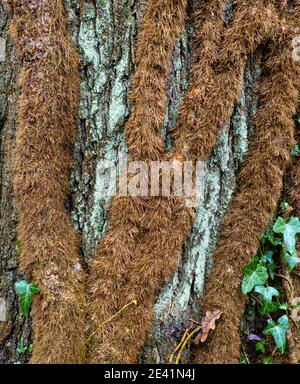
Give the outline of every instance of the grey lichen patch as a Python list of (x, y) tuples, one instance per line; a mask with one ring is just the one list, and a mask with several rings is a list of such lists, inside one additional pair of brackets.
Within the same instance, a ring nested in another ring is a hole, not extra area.
[(74, 155), (76, 164), (72, 177), (72, 187), (74, 206), (72, 217), (76, 225), (82, 232), (82, 246), (86, 261), (89, 261), (96, 251), (98, 242), (103, 235), (107, 225), (107, 213), (110, 203), (110, 198), (101, 196), (100, 192), (102, 180), (100, 170), (103, 160), (118, 164), (118, 154), (126, 151), (124, 140), (123, 128), (130, 109), (127, 97), (133, 68), (132, 59), (133, 46), (137, 28), (137, 22), (136, 15), (139, 11), (139, 5), (134, 1), (123, 0), (118, 2), (103, 0), (98, 0), (91, 2), (82, 2), (78, 8), (78, 2), (67, 0), (66, 4), (70, 17), (72, 34), (75, 42), (79, 48), (81, 56), (81, 98), (79, 112), (78, 132)]
[(258, 100), (256, 96), (257, 95), (259, 79), (261, 75), (261, 69), (258, 64), (259, 58), (259, 53), (257, 53), (249, 59), (248, 66), (251, 70), (247, 70), (245, 73), (245, 84), (247, 85), (242, 92), (242, 96), (232, 119), (232, 123), (234, 136), (234, 155), (236, 167), (238, 167), (242, 162), (249, 148), (249, 140), (253, 133), (252, 121), (256, 113), (258, 104)]
[(169, 149), (172, 147), (172, 136), (169, 132), (176, 127), (179, 108), (182, 102), (185, 93), (188, 87), (188, 76), (191, 59), (190, 54), (190, 42), (189, 40), (191, 32), (191, 27), (189, 24), (183, 32), (181, 37), (177, 39), (174, 49), (172, 60), (170, 64), (170, 72), (168, 86), (168, 93), (169, 101), (167, 108), (163, 125), (162, 134), (165, 138), (166, 148)]

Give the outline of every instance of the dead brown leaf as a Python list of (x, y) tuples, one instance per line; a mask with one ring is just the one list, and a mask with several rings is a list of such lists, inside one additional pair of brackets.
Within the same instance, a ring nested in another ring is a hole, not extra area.
[(202, 320), (201, 325), (201, 329), (195, 339), (195, 344), (199, 345), (201, 343), (205, 342), (208, 336), (210, 330), (214, 330), (216, 326), (215, 321), (219, 319), (223, 312), (220, 310), (215, 310), (213, 311), (207, 311), (205, 316)]

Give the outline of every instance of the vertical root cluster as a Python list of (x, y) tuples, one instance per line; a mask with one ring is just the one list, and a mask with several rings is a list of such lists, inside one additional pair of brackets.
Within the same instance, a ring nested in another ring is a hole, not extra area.
[(76, 122), (79, 88), (79, 58), (69, 36), (62, 0), (21, 0), (8, 0), (7, 4), (11, 13), (11, 31), (15, 47), (22, 61), (22, 67), (19, 77), (20, 95), (18, 107), (18, 120), (13, 184), (15, 201), (19, 214), (19, 238), (22, 248), (20, 259), (20, 266), (29, 280), (35, 280), (41, 292), (34, 300), (32, 312), (34, 335), (34, 346), (31, 363), (77, 363), (82, 353), (84, 326), (84, 297), (83, 280), (84, 276), (79, 260), (78, 237), (73, 228), (65, 207), (65, 202), (68, 191), (70, 169), (72, 165), (72, 151)]
[(250, 7), (248, 0), (240, 0), (237, 4), (232, 20), (226, 28), (222, 27), (224, 16), (224, 6), (226, 2), (218, 1), (212, 2), (211, 7), (219, 7), (212, 11), (216, 18), (212, 26), (209, 12), (204, 31), (204, 38), (200, 28), (199, 42), (203, 47), (196, 56), (197, 61), (192, 70), (193, 76), (189, 91), (186, 96), (180, 112), (179, 120), (175, 135), (176, 140), (175, 153), (182, 153), (185, 147), (190, 159), (206, 160), (215, 144), (220, 130), (230, 117), (236, 104), (239, 100), (242, 91), (245, 66), (248, 58), (271, 34), (277, 19), (273, 3), (269, 1), (253, 1)]
[[(131, 90), (132, 112), (125, 128), (130, 160), (167, 160), (181, 158), (192, 160), (206, 160), (210, 154), (221, 128), (230, 117), (240, 97), (247, 58), (264, 44), (263, 77), (260, 87), (260, 106), (255, 118), (256, 135), (247, 159), (239, 175), (237, 190), (222, 226), (221, 237), (214, 258), (214, 268), (209, 278), (203, 300), (203, 310), (222, 309), (223, 317), (211, 341), (197, 353), (196, 363), (237, 363), (240, 348), (239, 323), (245, 304), (240, 288), (243, 266), (248, 263), (256, 252), (260, 235), (267, 225), (280, 197), (285, 170), (289, 163), (289, 153), (294, 141), (294, 116), (298, 95), (299, 65), (292, 60), (291, 43), (300, 12), (298, 1), (282, 2), (262, 0), (237, 0), (232, 18), (226, 25), (224, 18), (225, 0), (211, 0), (199, 3), (195, 15), (196, 30), (190, 88), (183, 102), (174, 136), (175, 148), (167, 154), (161, 132), (167, 101), (167, 83), (173, 47), (186, 21), (187, 0), (157, 0), (148, 2), (142, 22), (136, 50), (136, 68)], [(83, 272), (79, 261), (78, 238), (71, 224), (65, 207), (72, 156), (78, 99), (79, 75), (78, 71), (79, 59), (68, 35), (62, 0), (6, 0), (12, 15), (11, 30), (15, 45), (23, 62), (19, 80), (21, 90), (14, 175), (14, 193), (20, 219), (19, 236), (22, 246), (21, 267), (29, 278), (36, 281), (41, 291), (33, 306), (34, 346), (32, 362), (69, 363), (79, 362), (83, 356), (85, 308)], [(113, 200), (109, 215), (109, 229), (100, 244), (98, 253), (91, 266), (88, 283), (89, 339), (88, 361), (94, 363), (135, 363), (151, 326), (155, 300), (158, 290), (173, 275), (192, 224), (193, 211), (186, 207), (184, 198), (152, 197), (117, 197)], [(127, 307), (113, 322), (100, 326), (123, 308)], [(295, 169), (293, 174), (295, 189), (298, 185), (299, 169)], [(135, 299), (138, 305), (128, 306)]]
[[(199, 5), (196, 14), (197, 32), (195, 38), (194, 64), (191, 84), (180, 111), (178, 126), (175, 132), (176, 145), (172, 153), (166, 153), (162, 145), (161, 138), (158, 127), (161, 127), (165, 105), (165, 93), (166, 83), (162, 81), (167, 71), (167, 61), (159, 73), (153, 60), (148, 73), (142, 60), (138, 61), (137, 70), (133, 83), (133, 114), (127, 125), (127, 135), (129, 151), (134, 159), (172, 159), (187, 152), (189, 158), (205, 160), (210, 154), (220, 130), (232, 113), (235, 104), (239, 99), (243, 84), (243, 77), (247, 57), (271, 36), (278, 19), (273, 3), (265, 1), (255, 1), (250, 8), (247, 1), (239, 1), (232, 20), (226, 28), (224, 21), (224, 9), (226, 2), (218, 0)], [(133, 307), (116, 320), (95, 338), (91, 350), (91, 361), (96, 362), (135, 362), (140, 348), (143, 344), (151, 325), (155, 297), (158, 290), (176, 269), (178, 257), (190, 230), (193, 214), (185, 206), (182, 198), (123, 198), (115, 199), (110, 214), (110, 229), (99, 247), (99, 254), (93, 265), (90, 286), (92, 295), (91, 310), (94, 327), (133, 299), (137, 299), (138, 303), (137, 307)], [(145, 51), (148, 41), (145, 36), (150, 35), (149, 6), (146, 12), (141, 34), (138, 41), (137, 52)], [(180, 30), (173, 19), (171, 24), (162, 18), (161, 23), (177, 32)], [(165, 56), (169, 61), (172, 44), (167, 44), (169, 51)], [(154, 106), (158, 110), (154, 115), (159, 118), (153, 119)], [(158, 93), (157, 84), (163, 85)], [(157, 103), (158, 94), (162, 104)], [(156, 58), (156, 52), (151, 59)], [(147, 78), (147, 82), (140, 81)]]
[[(113, 200), (109, 215), (109, 230), (99, 245), (99, 252), (91, 267), (91, 274), (89, 278), (89, 311), (91, 319), (91, 330), (95, 331), (99, 325), (110, 317), (133, 299), (137, 300), (137, 307), (132, 306), (104, 330), (100, 329), (93, 337), (90, 344), (90, 362), (125, 363), (132, 363), (137, 360), (139, 349), (144, 343), (146, 332), (150, 329), (156, 291), (169, 277), (175, 265), (170, 265), (170, 259), (174, 260), (173, 249), (175, 245), (170, 244), (171, 252), (164, 252), (166, 238), (162, 235), (157, 239), (153, 239), (146, 244), (142, 240), (144, 235), (148, 236), (150, 232), (149, 224), (165, 227), (178, 218), (183, 227), (189, 219), (188, 213), (181, 217), (182, 209), (174, 210), (170, 209), (168, 202), (159, 198), (119, 197)], [(165, 150), (161, 132), (167, 101), (167, 83), (171, 57), (175, 43), (185, 24), (187, 1), (159, 0), (147, 4), (136, 49), (137, 66), (132, 85), (131, 97), (133, 104), (132, 114), (125, 128), (130, 160), (160, 160)], [(159, 211), (152, 207), (160, 206)], [(179, 236), (176, 244), (181, 241)], [(159, 253), (154, 254), (154, 248)], [(178, 235), (184, 237), (180, 232)]]
[(292, 60), (291, 42), (293, 37), (295, 24), (287, 15), (274, 32), (269, 42), (269, 52), (263, 66), (263, 79), (260, 86), (260, 106), (255, 118), (256, 136), (252, 143), (249, 155), (239, 175), (237, 192), (230, 205), (230, 209), (223, 222), (220, 241), (214, 257), (213, 269), (209, 278), (203, 300), (203, 311), (217, 308), (223, 311), (223, 317), (211, 341), (197, 352), (196, 363), (237, 363), (240, 351), (239, 323), (245, 307), (245, 300), (241, 293), (241, 283), (243, 266), (249, 263), (256, 252), (261, 234), (268, 225), (280, 198), (283, 185), (283, 177), (290, 160), (290, 151), (294, 143), (294, 124), (293, 117), (296, 111), (298, 96), (299, 65)]

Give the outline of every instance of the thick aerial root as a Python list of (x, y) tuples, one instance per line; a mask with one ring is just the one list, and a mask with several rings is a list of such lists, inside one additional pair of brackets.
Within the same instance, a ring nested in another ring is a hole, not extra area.
[[(88, 343), (90, 363), (135, 363), (152, 323), (154, 302), (159, 289), (173, 274), (192, 223), (193, 212), (187, 208), (183, 198), (149, 197), (119, 197), (114, 199), (109, 216), (109, 230), (99, 246), (99, 252), (92, 265), (88, 286), (90, 322), (89, 339), (83, 340), (85, 315), (84, 274), (80, 265), (77, 236), (71, 224), (64, 205), (68, 190), (69, 173), (72, 165), (72, 155), (78, 99), (79, 77), (78, 71), (79, 59), (68, 35), (62, 0), (6, 0), (12, 15), (12, 36), (23, 63), (19, 81), (21, 90), (14, 175), (14, 193), (20, 219), (19, 236), (22, 246), (20, 264), (28, 278), (36, 281), (41, 291), (33, 304), (34, 345), (32, 363), (79, 363), (84, 357), (84, 346)], [(167, 100), (166, 94), (170, 60), (175, 42), (183, 28), (186, 18), (187, 0), (157, 0), (148, 3), (142, 23), (136, 53), (137, 68), (133, 79), (131, 97), (134, 108), (126, 126), (126, 137), (131, 160), (192, 159), (207, 160), (220, 130), (229, 118), (240, 97), (247, 58), (263, 43), (272, 40), (270, 55), (264, 64), (265, 76), (260, 89), (261, 104), (255, 120), (257, 134), (245, 165), (240, 173), (238, 190), (223, 224), (222, 234), (203, 302), (203, 310), (221, 309), (224, 313), (212, 340), (197, 353), (197, 362), (236, 362), (239, 355), (239, 322), (244, 309), (244, 301), (240, 289), (242, 268), (255, 254), (260, 234), (267, 225), (276, 206), (282, 189), (282, 178), (289, 160), (289, 151), (293, 143), (293, 120), (298, 94), (296, 87), (299, 71), (292, 59), (290, 48), (292, 38), (291, 23), (279, 23), (277, 11), (284, 14), (288, 2), (260, 0), (238, 0), (232, 20), (226, 26), (224, 22), (225, 0), (211, 0), (200, 6), (196, 13), (197, 30), (191, 84), (180, 111), (178, 127), (175, 133), (176, 145), (171, 154), (166, 154), (161, 131)], [(290, 1), (290, 5), (298, 6), (298, 1)]]
[[(185, 25), (187, 1), (158, 0), (148, 3), (142, 23), (136, 51), (136, 60), (137, 68), (133, 79), (131, 97), (133, 104), (132, 114), (125, 128), (128, 147), (131, 160), (159, 160), (165, 151), (161, 130), (167, 102), (167, 82), (171, 57), (176, 40)], [(91, 332), (97, 329), (98, 325), (109, 318), (121, 308), (125, 298), (120, 289), (127, 283), (128, 269), (132, 263), (136, 262), (134, 252), (143, 230), (143, 216), (149, 203), (148, 199), (126, 197), (114, 199), (109, 216), (109, 230), (99, 245), (99, 252), (91, 267), (91, 274), (89, 280), (89, 309), (91, 321)], [(113, 360), (121, 362), (122, 360), (118, 353), (110, 355), (99, 343), (101, 332), (93, 337), (89, 346), (90, 352), (90, 358), (92, 362), (109, 362)], [(135, 361), (138, 351), (133, 349), (125, 356), (124, 351), (128, 346), (116, 341), (118, 348), (122, 352), (124, 359)], [(132, 311), (130, 307), (127, 312)], [(103, 345), (107, 346), (104, 340)]]
[[(158, 197), (149, 199), (149, 206), (142, 217), (149, 219), (144, 222), (142, 242), (136, 244), (131, 254), (131, 260), (126, 262), (126, 272), (123, 277), (122, 284), (111, 288), (115, 288), (115, 294), (112, 295), (110, 290), (101, 295), (100, 299), (112, 300), (115, 313), (133, 300), (137, 300), (137, 305), (130, 307), (120, 316), (94, 336), (93, 343), (96, 347), (96, 353), (91, 357), (91, 362), (122, 363), (133, 363), (137, 361), (139, 351), (143, 344), (152, 322), (154, 301), (159, 289), (171, 276), (177, 266), (180, 255), (180, 245), (184, 243), (188, 234), (192, 218), (183, 203), (181, 210), (171, 209), (173, 203)], [(152, 215), (156, 215), (155, 222), (160, 228), (159, 236), (152, 237), (152, 228), (147, 228), (145, 223), (154, 223)], [(169, 226), (177, 223), (173, 228), (175, 240), (167, 237)], [(115, 274), (119, 274), (119, 270), (123, 267), (116, 265)], [(153, 209), (154, 199), (157, 207)]]
[[(221, 129), (233, 113), (235, 105), (239, 100), (244, 82), (244, 71), (248, 57), (265, 41), (269, 38), (278, 22), (273, 2), (257, 0), (250, 7), (248, 0), (237, 1), (237, 7), (230, 23), (221, 36), (222, 26), (220, 18), (225, 3), (218, 1), (222, 6), (218, 11), (214, 10), (215, 20), (207, 19), (207, 31), (198, 35), (200, 39), (204, 38), (202, 50), (195, 57), (199, 61), (192, 70), (193, 77), (190, 87), (180, 111), (178, 126), (175, 132), (176, 143), (174, 151), (175, 155), (186, 153), (189, 159), (206, 160), (209, 156)], [(210, 43), (210, 35), (211, 29), (215, 29)], [(210, 26), (213, 20), (216, 24)]]
[[(110, 228), (99, 247), (99, 253), (92, 267), (90, 282), (91, 302), (90, 309), (93, 328), (104, 321), (133, 299), (138, 301), (137, 307), (131, 307), (102, 334), (95, 336), (91, 343), (91, 362), (135, 362), (139, 351), (151, 326), (154, 302), (158, 289), (167, 281), (175, 270), (178, 262), (178, 258), (191, 226), (191, 211), (185, 208), (183, 199), (170, 199), (157, 197), (148, 199), (139, 198), (115, 199), (111, 209)], [(128, 144), (133, 159), (163, 159), (163, 150), (157, 149), (157, 137), (162, 140), (159, 130), (162, 124), (165, 104), (166, 81), (167, 68), (158, 75), (153, 69), (153, 57), (151, 57), (152, 66), (147, 67), (148, 74), (156, 77), (156, 81), (164, 85), (159, 92), (153, 86), (154, 79), (148, 85), (141, 81), (141, 75), (145, 70), (143, 62), (137, 61), (137, 70), (133, 83), (133, 113), (126, 127)], [(199, 32), (199, 40), (213, 30), (217, 23), (218, 29), (223, 27), (223, 10), (225, 1), (217, 1), (220, 7), (215, 23), (206, 23)], [(145, 18), (137, 50), (142, 56), (142, 51), (148, 52), (151, 39), (145, 39), (148, 33), (146, 27), (152, 31), (153, 27), (149, 22), (149, 16), (146, 11)], [(203, 49), (198, 40), (196, 55), (202, 56), (203, 50), (208, 59), (216, 52), (218, 42), (222, 33), (215, 31), (215, 44), (213, 51), (207, 42)], [(137, 127), (147, 124), (147, 132), (151, 132), (151, 137), (143, 134), (141, 140), (146, 140), (147, 144), (137, 146)], [(197, 15), (198, 24), (206, 17), (207, 7), (201, 5)], [(158, 95), (164, 103), (157, 106), (157, 102), (150, 108)], [(171, 27), (163, 19), (161, 30)], [(151, 112), (148, 119), (144, 118), (144, 108)], [(211, 15), (216, 8), (209, 4)], [(178, 31), (179, 23), (173, 29)], [(157, 151), (150, 149), (153, 144)], [(130, 133), (134, 141), (131, 145)]]
[(195, 362), (200, 363), (237, 363), (240, 352), (240, 346), (239, 323), (245, 307), (245, 300), (241, 292), (242, 267), (249, 263), (256, 252), (261, 234), (268, 225), (272, 214), (276, 208), (281, 194), (283, 183), (283, 177), (290, 158), (289, 154), (294, 141), (294, 128), (293, 115), (295, 114), (298, 98), (297, 82), (299, 77), (299, 69), (297, 65), (292, 59), (291, 47), (290, 43), (292, 38), (291, 25), (282, 22), (282, 34), (274, 36), (272, 51), (264, 66), (265, 75), (260, 88), (260, 107), (255, 118), (256, 136), (252, 144), (251, 151), (239, 175), (238, 191), (231, 204), (230, 209), (223, 223), (220, 242), (214, 257), (214, 265), (207, 284), (203, 300), (203, 313), (207, 310), (219, 309), (223, 311), (222, 319), (210, 341), (198, 351)]
[(161, 132), (165, 112), (168, 100), (166, 91), (171, 58), (176, 39), (180, 34), (184, 27), (186, 19), (186, 14), (187, 0), (156, 0), (148, 2), (142, 22), (139, 35), (136, 51), (136, 71), (133, 78), (132, 85), (131, 98), (133, 105), (132, 112), (125, 128), (127, 144), (130, 151), (130, 155), (133, 160), (158, 160), (165, 151), (165, 147)]
[(79, 260), (78, 239), (72, 226), (64, 205), (68, 190), (69, 174), (72, 164), (72, 149), (75, 133), (79, 88), (79, 58), (68, 34), (66, 18), (61, 0), (34, 1), (8, 0), (7, 4), (11, 13), (11, 31), (14, 43), (23, 65), (19, 78), (20, 94), (18, 109), (18, 121), (13, 181), (15, 201), (19, 214), (19, 231), (18, 235), (21, 245), (20, 265), (29, 280), (34, 279), (40, 289), (40, 293), (34, 300), (32, 313), (33, 323), (33, 347), (32, 363), (74, 363), (79, 362), (83, 352), (85, 306), (84, 301), (84, 274)]
[[(136, 212), (140, 211), (140, 218), (137, 222), (127, 220), (121, 209), (113, 210), (122, 222), (122, 226), (118, 227), (110, 219), (110, 229), (100, 246), (100, 252), (92, 268), (91, 289), (92, 294), (91, 309), (94, 328), (133, 299), (142, 300), (136, 308), (131, 307), (122, 317), (108, 328), (101, 339), (101, 333), (92, 343), (91, 361), (96, 362), (136, 362), (139, 347), (143, 345), (145, 335), (151, 324), (153, 306), (156, 292), (175, 270), (178, 256), (188, 235), (192, 223), (189, 210), (184, 206), (181, 199), (154, 198), (148, 199), (130, 199), (127, 203), (135, 207), (133, 216), (137, 219)], [(230, 25), (224, 32), (224, 1), (212, 1), (205, 6), (201, 6), (196, 15), (198, 27), (196, 38), (195, 60), (202, 60), (193, 67), (192, 74), (191, 91), (187, 94), (180, 112), (179, 127), (176, 133), (177, 144), (175, 150), (166, 155), (167, 159), (183, 154), (186, 143), (189, 157), (204, 159), (208, 157), (221, 127), (231, 115), (235, 104), (239, 99), (243, 84), (244, 69), (247, 58), (262, 42), (270, 36), (277, 21), (275, 11), (264, 2), (255, 2), (258, 11), (254, 17), (244, 1), (240, 2)], [(140, 104), (142, 97), (134, 100), (133, 119), (140, 117), (139, 111), (143, 109)], [(136, 149), (128, 138), (129, 150), (134, 152), (133, 158), (142, 158), (142, 154), (135, 153)], [(120, 239), (113, 245), (106, 246), (107, 240)], [(157, 143), (157, 139), (152, 139), (146, 135), (150, 145)], [(236, 56), (231, 61), (232, 49), (236, 49)], [(166, 226), (157, 224), (166, 218)], [(152, 151), (146, 151), (146, 159), (156, 157), (147, 155)], [(127, 129), (133, 132), (130, 120)], [(110, 265), (106, 266), (108, 257), (112, 260)], [(154, 126), (159, 125), (155, 122), (150, 131), (155, 132)], [(162, 250), (155, 244), (164, 244)], [(218, 53), (221, 43), (225, 47)], [(156, 152), (161, 159), (161, 150)], [(123, 332), (126, 323), (127, 334)], [(149, 106), (144, 100), (144, 108)], [(162, 120), (163, 114), (157, 114)], [(124, 354), (124, 349), (128, 350), (128, 354)], [(134, 119), (136, 128), (139, 126)], [(223, 61), (225, 68), (221, 67)], [(179, 217), (176, 212), (181, 212)]]

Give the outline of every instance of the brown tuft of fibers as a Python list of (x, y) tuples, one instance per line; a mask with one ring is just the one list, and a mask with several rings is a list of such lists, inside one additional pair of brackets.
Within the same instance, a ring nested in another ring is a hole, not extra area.
[(18, 108), (18, 120), (14, 169), (14, 196), (19, 215), (19, 226), (18, 235), (22, 248), (19, 264), (29, 280), (35, 280), (41, 292), (35, 297), (32, 310), (33, 328), (33, 350), (31, 363), (78, 363), (82, 354), (85, 314), (84, 285), (84, 274), (80, 265), (78, 243), (78, 237), (72, 226), (65, 207), (65, 201), (68, 191), (69, 175), (72, 164), (72, 152), (76, 123), (79, 89), (79, 58), (69, 36), (66, 17), (62, 0), (9, 0), (8, 4), (11, 15), (11, 29), (14, 45), (23, 63), (19, 77), (20, 93)]
[[(180, 111), (178, 126), (175, 132), (176, 145), (171, 156), (188, 152), (191, 159), (206, 160), (215, 144), (219, 131), (233, 113), (235, 105), (239, 100), (244, 81), (244, 72), (247, 59), (270, 35), (277, 22), (277, 15), (274, 8), (273, 2), (260, 0), (254, 1), (249, 5), (249, 0), (239, 0), (237, 4), (232, 20), (224, 31), (223, 37), (219, 35), (222, 30), (221, 16), (224, 6), (224, 2), (218, 1), (212, 3), (212, 14), (216, 19), (217, 27), (212, 26), (209, 17), (206, 23), (206, 27), (200, 34), (199, 38), (204, 47), (196, 57), (197, 62), (192, 71), (192, 81), (190, 89), (186, 96)], [(218, 11), (213, 8), (219, 5)]]
[[(142, 274), (150, 263), (151, 267), (156, 266), (156, 271), (149, 271), (149, 280), (144, 287), (135, 286), (128, 296), (125, 290), (129, 287), (133, 288), (129, 281), (131, 277), (130, 270), (136, 266), (139, 262), (135, 253), (136, 248), (146, 229), (145, 213), (148, 214), (150, 206), (164, 204), (160, 210), (161, 215), (155, 218), (156, 222), (166, 226), (177, 217), (183, 227), (188, 219), (188, 214), (181, 215), (180, 209), (170, 211), (166, 203), (158, 198), (150, 199), (144, 198), (118, 197), (113, 200), (109, 215), (109, 230), (99, 245), (98, 255), (92, 264), (89, 280), (89, 310), (91, 321), (91, 327), (90, 332), (95, 332), (101, 323), (105, 321), (120, 310), (122, 306), (128, 304), (126, 300), (135, 297), (138, 301), (138, 311), (148, 318), (140, 324), (136, 322), (139, 317), (134, 318), (135, 322), (128, 332), (129, 322), (125, 328), (117, 329), (122, 335), (123, 340), (127, 334), (128, 343), (122, 343), (121, 337), (115, 337), (113, 330), (120, 326), (116, 319), (111, 325), (110, 323), (103, 335), (101, 329), (92, 337), (90, 345), (90, 363), (135, 362), (138, 355), (139, 347), (143, 344), (146, 332), (150, 326), (155, 292), (161, 285), (165, 275), (170, 275), (171, 271), (161, 271), (161, 263), (154, 262), (153, 257), (148, 251), (143, 271), (138, 272)], [(136, 72), (133, 79), (131, 97), (133, 104), (132, 114), (125, 128), (128, 147), (131, 160), (157, 160), (161, 158), (165, 150), (161, 132), (167, 100), (167, 82), (171, 57), (176, 38), (182, 30), (185, 22), (187, 1), (159, 0), (148, 3), (142, 23), (136, 50)], [(137, 313), (132, 305), (122, 316), (122, 320)], [(144, 292), (146, 292), (147, 300), (142, 303)]]
[(223, 222), (220, 241), (214, 257), (213, 269), (209, 277), (203, 299), (203, 314), (207, 310), (221, 309), (224, 313), (222, 319), (209, 342), (197, 351), (195, 363), (237, 363), (240, 353), (240, 346), (239, 323), (245, 307), (245, 299), (241, 294), (242, 268), (250, 262), (257, 249), (260, 235), (268, 225), (271, 217), (276, 208), (281, 194), (283, 183), (283, 176), (290, 159), (289, 153), (294, 142), (294, 126), (293, 115), (295, 114), (298, 98), (299, 65), (292, 60), (291, 43), (293, 36), (295, 23), (283, 17), (281, 21), (281, 30), (274, 32), (270, 46), (270, 53), (264, 64), (264, 76), (260, 88), (260, 106), (255, 118), (256, 136), (252, 143), (251, 150), (245, 163), (239, 175), (237, 192), (230, 205), (230, 209)]
[(130, 155), (133, 160), (158, 160), (164, 152), (165, 148), (161, 132), (165, 112), (168, 99), (166, 91), (171, 58), (175, 41), (183, 29), (186, 19), (186, 14), (187, 0), (157, 0), (148, 2), (143, 19), (141, 24), (135, 57), (136, 69), (132, 82), (132, 90), (130, 96), (133, 105), (131, 115), (125, 127), (127, 144), (130, 151)]
[[(111, 357), (119, 353), (122, 359), (122, 351), (130, 345), (135, 353), (142, 346), (153, 317), (153, 308), (157, 291), (172, 275), (176, 269), (183, 245), (186, 240), (190, 230), (193, 216), (191, 211), (184, 204), (182, 199), (170, 199), (162, 198), (156, 199), (150, 199), (148, 206), (141, 219), (142, 232), (133, 254), (134, 262), (130, 263), (126, 273), (127, 282), (119, 293), (124, 299), (120, 303), (120, 308), (136, 296), (143, 305), (129, 311), (116, 321), (110, 330), (108, 347), (103, 348)], [(208, 113), (212, 114), (215, 103), (215, 98), (211, 98), (212, 105), (206, 110), (205, 101), (211, 97), (210, 93), (215, 89), (215, 94), (225, 92), (219, 83), (215, 84), (214, 79), (220, 74), (214, 67), (218, 57), (218, 51), (222, 42), (222, 34), (225, 27), (224, 22), (224, 1), (206, 3), (206, 10), (198, 10), (196, 17), (198, 29), (196, 37), (195, 64), (192, 73), (191, 90), (186, 97), (180, 112), (179, 127), (182, 121), (187, 121), (189, 125), (185, 125), (191, 133), (194, 128), (194, 120), (190, 118), (190, 111), (197, 122)], [(273, 8), (268, 26), (258, 26), (257, 20), (251, 25), (259, 37), (257, 42), (248, 47), (247, 45), (251, 39), (246, 40), (245, 46), (240, 44), (241, 52), (248, 49), (247, 54), (252, 53), (261, 42), (269, 36), (277, 19)], [(235, 89), (236, 94), (231, 100), (232, 104), (230, 108), (234, 109), (234, 102), (239, 100), (243, 82), (241, 81)], [(228, 112), (224, 109), (224, 114), (219, 115), (215, 135), (226, 121)], [(199, 89), (203, 94), (203, 98), (191, 101), (190, 95), (194, 95)], [(226, 29), (224, 33), (229, 45), (233, 43), (236, 34), (226, 34)], [(246, 10), (241, 4), (235, 15), (238, 19)], [(232, 75), (230, 65), (229, 69), (224, 70), (224, 76), (229, 79)], [(260, 10), (266, 16), (271, 11), (265, 6)], [(229, 57), (230, 53), (221, 49), (221, 57)], [(243, 75), (246, 58), (242, 59), (241, 80)], [(203, 147), (209, 142), (203, 140), (198, 143), (198, 148)], [(237, 31), (234, 19), (229, 28)], [(175, 153), (182, 155), (183, 151), (179, 151), (177, 146)], [(192, 155), (194, 159), (199, 153), (192, 151)], [(174, 151), (170, 154), (166, 154), (167, 159), (174, 155)], [(208, 43), (208, 36), (212, 37), (212, 44)], [(204, 12), (208, 19), (200, 17)], [(186, 134), (181, 132), (180, 138)], [(183, 146), (187, 143), (186, 136)], [(197, 63), (201, 56), (201, 63)], [(206, 151), (212, 149), (206, 147)], [(210, 135), (209, 129), (206, 134)], [(127, 333), (122, 332), (126, 329)], [(162, 279), (158, 278), (162, 275)]]
[[(107, 299), (114, 304), (113, 311), (106, 318), (115, 313), (133, 300), (137, 300), (137, 305), (132, 305), (110, 324), (104, 328), (95, 340), (97, 340), (91, 362), (122, 363), (133, 363), (137, 361), (139, 352), (151, 327), (153, 316), (153, 308), (158, 290), (172, 275), (177, 266), (182, 245), (186, 239), (191, 225), (192, 215), (187, 210), (183, 201), (181, 207), (177, 202), (161, 198), (149, 198), (149, 206), (145, 210), (143, 218), (144, 227), (140, 227), (142, 241), (138, 242), (132, 252), (130, 260), (126, 260), (126, 271), (123, 275), (123, 281), (117, 285), (110, 287), (110, 291), (101, 294), (100, 299)], [(157, 235), (157, 228), (146, 227), (146, 216), (153, 225), (156, 221), (156, 226), (160, 226), (159, 237)], [(168, 239), (169, 228), (172, 224), (173, 228), (175, 241)], [(124, 267), (116, 265), (115, 275)], [(100, 273), (100, 264), (97, 263), (98, 273)], [(109, 280), (113, 284), (113, 279), (109, 275)], [(112, 294), (116, 288), (116, 294)], [(153, 231), (156, 237), (152, 236)]]

